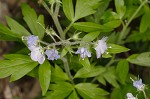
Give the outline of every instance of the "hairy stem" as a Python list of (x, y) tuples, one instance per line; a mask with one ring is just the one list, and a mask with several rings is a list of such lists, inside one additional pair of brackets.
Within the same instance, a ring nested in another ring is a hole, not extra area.
[(58, 14), (60, 5), (58, 2), (56, 5), (55, 13), (52, 12), (49, 8), (47, 4), (43, 1), (42, 4), (44, 7), (48, 12), (51, 16), (58, 31), (60, 36), (63, 40), (65, 39), (65, 35), (60, 24), (59, 20), (58, 19)]

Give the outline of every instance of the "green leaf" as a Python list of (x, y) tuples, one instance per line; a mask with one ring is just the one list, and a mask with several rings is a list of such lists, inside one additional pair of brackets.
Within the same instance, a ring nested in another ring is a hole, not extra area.
[(123, 60), (119, 61), (117, 65), (116, 72), (118, 74), (120, 82), (124, 84), (125, 84), (126, 79), (129, 71), (129, 65), (127, 60)]
[(33, 68), (37, 66), (38, 63), (31, 60), (32, 59), (28, 56), (19, 54), (11, 54), (9, 55), (10, 54), (3, 56), (8, 60), (1, 60), (0, 63), (0, 78), (2, 78), (12, 75), (11, 77), (11, 81), (17, 80), (18, 79), (22, 77), (32, 70)]
[(5, 41), (19, 41), (18, 38), (17, 38), (4, 34), (0, 31), (0, 40)]
[(54, 82), (58, 81), (56, 82), (62, 81), (69, 80), (69, 79), (66, 73), (57, 65), (56, 64), (54, 69), (52, 69), (52, 81), (56, 81)]
[(125, 14), (126, 10), (126, 7), (124, 5), (124, 0), (115, 0), (115, 4), (116, 10), (120, 17), (121, 20), (122, 18)]
[(89, 70), (91, 69), (91, 65), (89, 59), (87, 58), (83, 59), (80, 59), (80, 62), (84, 68), (85, 67), (88, 71)]
[(126, 40), (127, 43), (133, 42), (137, 42), (136, 43), (140, 41), (144, 41), (142, 42), (149, 41), (150, 39), (150, 31), (148, 29), (147, 31), (143, 33), (139, 33), (139, 31), (133, 31), (133, 34), (132, 32)]
[(73, 91), (69, 97), (68, 99), (79, 99), (79, 98), (75, 90), (73, 90)]
[[(45, 27), (44, 23), (44, 19), (43, 15), (40, 15), (38, 18), (36, 12), (35, 13), (34, 9), (31, 8), (31, 7), (24, 3), (24, 4), (21, 5), (21, 7), (24, 18), (25, 21), (29, 27), (32, 33), (33, 34), (37, 36), (39, 36), (40, 40), (41, 39), (45, 36), (44, 35), (45, 30), (42, 28)], [(42, 24), (43, 26), (43, 27), (41, 26)]]
[(11, 76), (10, 81), (14, 81), (19, 79), (26, 75), (27, 74), (32, 70), (39, 64), (35, 62), (29, 62), (31, 63), (21, 64), (23, 65), (19, 67), (21, 68), (17, 68), (13, 74)]
[(104, 32), (108, 32), (112, 31), (112, 29), (99, 24), (90, 22), (77, 22), (73, 24), (73, 27), (78, 30), (86, 32), (93, 32), (97, 31)]
[(98, 31), (94, 32), (92, 32), (85, 35), (82, 39), (83, 41), (90, 42), (97, 38), (99, 36), (100, 32)]
[(60, 56), (63, 57), (67, 54), (68, 50), (68, 48), (66, 47), (64, 48), (63, 49)]
[(98, 2), (102, 0), (77, 0), (75, 10), (75, 18), (74, 19), (75, 21), (79, 19), (92, 14), (96, 12), (94, 9), (98, 7), (97, 5), (100, 3)]
[(118, 88), (114, 88), (112, 93), (111, 94), (111, 98), (109, 99), (117, 99), (115, 98), (120, 99), (124, 99), (124, 98), (122, 94), (122, 89)]
[(77, 73), (76, 73), (74, 78), (85, 78), (97, 76), (104, 72), (105, 72), (106, 69), (103, 67), (99, 67), (101, 66), (97, 67), (94, 67), (88, 70), (84, 67), (77, 71)]
[(108, 53), (105, 53), (101, 55), (103, 56), (101, 57), (106, 58), (111, 58), (113, 56)]
[(101, 98), (101, 96), (110, 94), (104, 90), (100, 88), (98, 88), (98, 85), (89, 83), (80, 83), (76, 85), (75, 86), (75, 87), (80, 95), (85, 99), (99, 99), (94, 97), (98, 97)]
[(49, 89), (52, 91), (50, 91), (51, 93), (50, 94), (46, 94), (46, 97), (48, 97), (44, 99), (65, 99), (70, 93), (71, 95), (71, 93), (74, 89), (72, 85), (70, 83), (66, 82), (58, 82), (55, 84), (51, 84)]
[(16, 54), (6, 54), (5, 53), (4, 58), (12, 60), (14, 59), (18, 60), (16, 59), (21, 60), (32, 62), (33, 62), (29, 56), (28, 55)]
[(20, 36), (20, 38), (23, 36), (27, 36), (31, 35), (24, 27), (17, 22), (11, 18), (7, 16), (6, 19), (8, 24), (11, 29), (11, 31), (15, 32), (16, 33)]
[(101, 84), (106, 85), (106, 82), (103, 76), (99, 75), (97, 78), (97, 79)]
[[(10, 40), (6, 37), (9, 37), (11, 41), (12, 40), (15, 40), (15, 38), (17, 42), (20, 38), (21, 39), (19, 35), (17, 33), (13, 32), (4, 25), (0, 23), (0, 36), (3, 35), (1, 36), (5, 36), (6, 41), (7, 39)], [(11, 37), (12, 37), (13, 38), (11, 38)]]
[(110, 21), (104, 24), (104, 26), (111, 28), (116, 28), (120, 26), (121, 25), (121, 21), (119, 20), (114, 20)]
[(150, 11), (149, 11), (145, 13), (142, 17), (140, 24), (140, 32), (142, 32), (142, 33), (146, 31), (150, 25), (149, 16), (150, 18)]
[[(107, 71), (106, 69), (106, 72), (102, 74), (102, 75), (105, 79), (105, 80), (115, 87), (118, 88), (119, 86), (116, 80), (117, 78), (115, 74), (116, 73), (114, 68), (112, 66), (110, 69), (109, 67)], [(100, 76), (101, 76), (101, 75), (100, 75)]]
[(39, 66), (39, 73), (38, 71), (39, 75), (39, 79), (42, 90), (42, 95), (45, 95), (49, 87), (51, 78), (51, 67), (50, 63), (46, 60), (44, 63)]
[(142, 66), (146, 66), (150, 67), (150, 52), (143, 52), (145, 53), (138, 54), (134, 54), (128, 57), (127, 60), (131, 63)]
[(109, 47), (107, 51), (110, 53), (114, 54), (118, 53), (125, 52), (129, 51), (129, 49), (125, 47), (119, 45), (113, 44), (108, 44), (110, 48)]
[(27, 74), (27, 75), (38, 79), (39, 77), (38, 70), (39, 72), (39, 67), (38, 66), (36, 67), (31, 71)]
[(66, 16), (70, 21), (75, 21), (73, 20), (74, 18), (74, 9), (73, 5), (72, 0), (62, 0), (63, 8), (63, 10)]

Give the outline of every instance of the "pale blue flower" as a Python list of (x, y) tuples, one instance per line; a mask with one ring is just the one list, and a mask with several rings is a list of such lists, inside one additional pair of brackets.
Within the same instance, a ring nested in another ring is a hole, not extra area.
[(38, 36), (31, 35), (27, 37), (27, 43), (29, 50), (33, 51), (32, 50), (38, 45)]
[(142, 83), (142, 79), (138, 80), (133, 81), (133, 86), (137, 88), (137, 90), (144, 90), (145, 84)]
[(138, 99), (131, 94), (133, 93), (127, 93), (126, 96), (127, 94), (127, 99)]
[(95, 47), (97, 58), (100, 58), (103, 53), (104, 55), (105, 51), (106, 53), (107, 47), (106, 41), (108, 37), (103, 37), (100, 41), (99, 39), (97, 46)]
[(31, 59), (34, 61), (38, 61), (39, 64), (43, 64), (43, 63), (45, 60), (45, 55), (44, 55), (42, 47), (36, 47), (33, 49), (32, 50), (30, 54)]
[(52, 50), (46, 50), (45, 53), (48, 57), (48, 60), (56, 60), (60, 58), (60, 55), (58, 55), (58, 51), (54, 49), (50, 49)]
[(91, 57), (91, 54), (86, 48), (82, 47), (81, 48), (77, 48), (79, 49), (74, 53), (76, 54), (80, 54), (80, 56), (83, 60), (85, 57)]

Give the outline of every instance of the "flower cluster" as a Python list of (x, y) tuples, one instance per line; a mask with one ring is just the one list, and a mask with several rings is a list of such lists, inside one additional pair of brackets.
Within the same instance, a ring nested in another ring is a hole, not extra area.
[[(45, 56), (49, 57), (46, 59), (51, 60), (56, 60), (60, 58), (60, 55), (59, 55), (57, 50), (53, 48), (50, 49), (48, 44), (47, 47), (43, 48), (42, 47), (41, 45), (40, 47), (40, 41), (38, 37), (38, 36), (31, 35), (27, 37), (26, 37), (28, 49), (31, 51), (30, 56), (33, 61), (36, 61), (40, 63), (40, 64), (44, 64), (43, 63), (45, 60)], [(96, 45), (94, 49), (95, 49), (97, 57), (98, 58), (100, 58), (102, 54), (104, 54), (105, 53), (107, 49), (107, 45), (106, 43), (107, 37), (105, 37), (103, 38), (97, 42), (95, 43), (97, 44), (93, 43)], [(75, 54), (80, 54), (80, 57), (83, 59), (87, 57), (91, 57), (92, 56), (90, 51), (89, 51), (87, 47), (80, 46), (82, 47), (79, 47), (77, 51), (76, 50)], [(53, 44), (51, 44), (55, 46), (56, 45), (61, 45), (61, 42), (56, 42)], [(73, 43), (71, 42), (72, 45), (77, 44), (79, 44), (79, 41), (78, 43), (76, 42)], [(64, 43), (63, 41), (62, 45)], [(59, 44), (54, 44), (57, 43)], [(46, 48), (48, 49), (45, 49)]]
[[(96, 47), (94, 48), (96, 52), (97, 58), (100, 58), (102, 54), (104, 54), (106, 52), (107, 48), (108, 48), (106, 43), (107, 37), (103, 37), (100, 41), (99, 39), (97, 44), (96, 42)], [(84, 59), (86, 57), (91, 57), (91, 52), (89, 52), (86, 48), (82, 47), (80, 48), (79, 48), (75, 54), (80, 54), (81, 58)]]
[[(145, 84), (142, 83), (142, 79), (137, 80), (133, 80), (130, 76), (130, 78), (133, 82), (133, 86), (139, 91), (143, 92), (145, 99), (147, 99), (147, 97), (145, 91)], [(127, 93), (126, 96), (127, 94), (127, 99), (138, 99), (138, 98), (133, 96), (132, 93)]]
[(37, 61), (41, 64), (43, 64), (43, 63), (45, 60), (45, 55), (47, 55), (49, 61), (50, 60), (56, 60), (61, 57), (60, 56), (59, 54), (58, 56), (58, 51), (54, 49), (49, 50), (48, 48), (44, 53), (44, 49), (38, 44), (38, 40), (39, 40), (38, 36), (30, 35), (32, 36), (28, 36), (27, 39), (28, 50), (29, 49), (31, 51), (30, 56), (33, 61)]

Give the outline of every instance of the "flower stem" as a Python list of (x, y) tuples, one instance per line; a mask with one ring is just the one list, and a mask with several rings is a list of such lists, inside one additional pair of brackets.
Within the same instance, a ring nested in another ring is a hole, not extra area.
[(145, 99), (148, 99), (144, 90), (142, 91)]
[(109, 67), (112, 63), (113, 65), (114, 61), (115, 55), (113, 55), (111, 59), (106, 65), (106, 67)]
[(60, 36), (63, 40), (65, 39), (65, 35), (59, 22), (58, 18), (58, 14), (59, 10), (58, 12), (60, 5), (58, 2), (56, 5), (57, 6), (54, 14), (49, 8), (47, 4), (43, 1), (42, 4), (44, 7), (48, 12), (51, 16), (58, 31)]
[(74, 22), (73, 20), (69, 25), (70, 26), (66, 27), (65, 31), (64, 29), (64, 34), (66, 34), (72, 26)]
[(120, 41), (122, 41), (124, 34), (129, 25), (138, 13), (140, 10), (144, 5), (147, 1), (148, 0), (144, 0), (141, 4), (133, 14), (128, 21), (125, 26), (124, 26), (122, 31), (119, 36), (117, 43), (123, 43)]
[(64, 64), (64, 68), (66, 73), (67, 73), (68, 76), (71, 81), (72, 84), (74, 84), (72, 74), (71, 76), (70, 68), (69, 67), (67, 58), (64, 58), (63, 56), (62, 60)]

